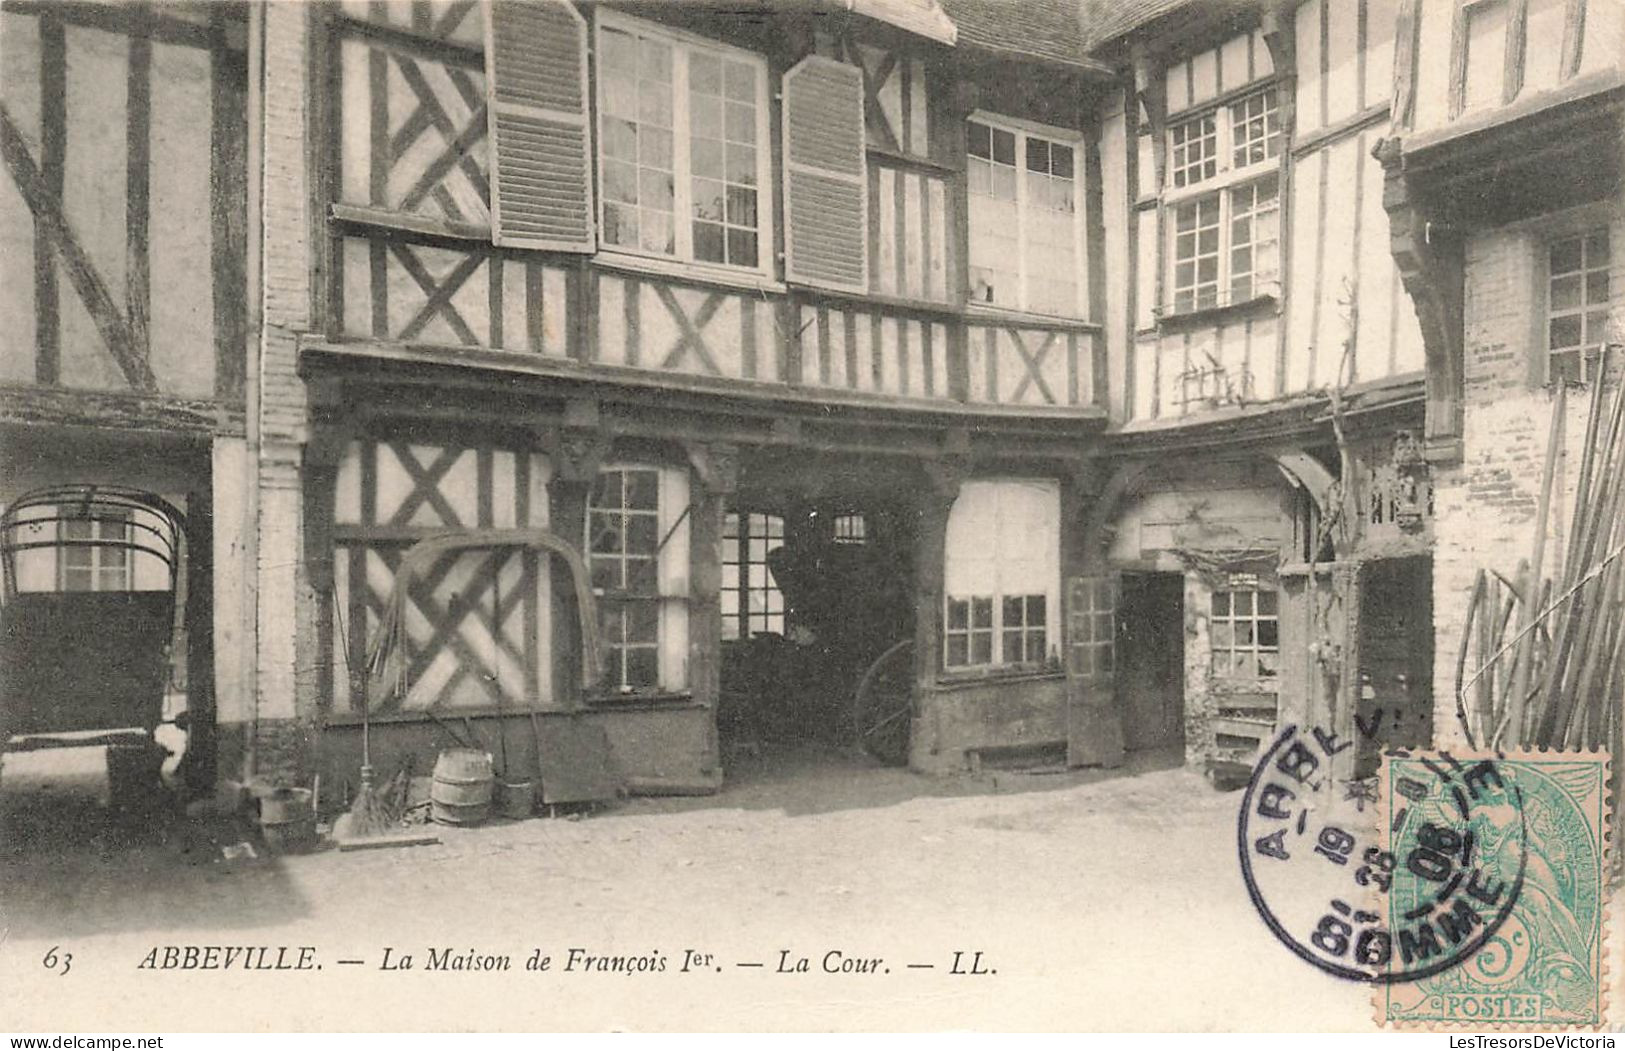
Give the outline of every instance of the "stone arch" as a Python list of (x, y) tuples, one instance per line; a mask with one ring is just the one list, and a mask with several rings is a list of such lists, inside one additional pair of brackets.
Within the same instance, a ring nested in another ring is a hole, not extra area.
[[(1114, 467), (1107, 481), (1094, 500), (1085, 519), (1084, 548), (1086, 568), (1094, 569), (1104, 565), (1110, 542), (1116, 531), (1113, 524), (1120, 513), (1126, 498), (1134, 494), (1159, 464), (1147, 458), (1122, 461)], [(1330, 502), (1335, 499), (1334, 490), (1336, 479), (1328, 468), (1308, 452), (1296, 447), (1257, 450), (1256, 455), (1273, 463), (1295, 484), (1302, 486), (1314, 504), (1317, 514), (1325, 517)]]

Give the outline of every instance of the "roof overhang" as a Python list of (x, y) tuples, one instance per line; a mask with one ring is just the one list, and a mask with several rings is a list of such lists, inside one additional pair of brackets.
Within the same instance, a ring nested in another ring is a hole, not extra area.
[(957, 42), (957, 27), (935, 0), (831, 0), (837, 5), (856, 14), (882, 22), (919, 36), (950, 46)]

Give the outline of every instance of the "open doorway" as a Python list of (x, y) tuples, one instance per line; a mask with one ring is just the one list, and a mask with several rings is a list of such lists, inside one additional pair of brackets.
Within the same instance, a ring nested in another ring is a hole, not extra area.
[(1424, 555), (1371, 561), (1361, 568), (1359, 593), (1359, 699), (1356, 710), (1358, 747), (1354, 776), (1360, 778), (1376, 775), (1382, 752), (1389, 748), (1410, 748), (1430, 745), (1433, 734), (1433, 674), (1432, 558)]
[(732, 765), (745, 758), (770, 762), (793, 753), (846, 748), (854, 738), (853, 709), (858, 682), (881, 655), (901, 640), (913, 639), (913, 516), (902, 507), (874, 498), (858, 501), (742, 493), (725, 519), (721, 605), (723, 621), (722, 692), (717, 721), (724, 757)]
[(1181, 747), (1184, 740), (1184, 575), (1171, 572), (1123, 573), (1118, 618), (1118, 695), (1123, 717), (1125, 748), (1131, 752)]

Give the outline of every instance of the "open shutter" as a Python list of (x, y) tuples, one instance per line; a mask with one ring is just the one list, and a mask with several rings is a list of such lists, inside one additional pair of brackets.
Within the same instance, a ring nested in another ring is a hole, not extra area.
[(493, 242), (502, 246), (583, 252), (595, 251), (594, 205), (587, 69), (587, 24), (569, 0), (487, 0), (485, 6), (487, 114), (492, 153), (491, 182)]
[(863, 74), (856, 67), (817, 55), (809, 56), (785, 74), (783, 85), (786, 224), (786, 277), (791, 282), (862, 292), (867, 289), (867, 212)]
[(1116, 612), (1120, 590), (1120, 577), (1113, 573), (1068, 578), (1065, 588), (1068, 764), (1072, 766), (1097, 765), (1116, 767), (1124, 760), (1124, 741), (1120, 715), (1115, 704), (1116, 661)]

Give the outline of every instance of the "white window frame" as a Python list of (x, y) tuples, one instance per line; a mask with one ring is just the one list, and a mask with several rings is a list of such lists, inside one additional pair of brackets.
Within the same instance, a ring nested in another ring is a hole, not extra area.
[[(723, 542), (724, 597), (731, 593), (734, 597), (734, 608), (723, 612), (723, 639), (728, 640), (746, 639), (759, 634), (784, 634), (787, 627), (788, 607), (765, 556), (776, 547), (785, 545), (785, 522), (782, 516), (770, 513), (740, 510), (726, 512)], [(752, 540), (763, 540), (764, 556), (758, 560), (751, 555)], [(750, 567), (760, 565), (764, 581), (757, 584), (751, 580)], [(763, 597), (764, 610), (754, 610), (750, 599), (757, 594)], [(732, 586), (727, 581), (729, 566), (736, 572)]]
[[(603, 643), (611, 675), (607, 683), (610, 697), (679, 693), (687, 690), (688, 586), (689, 548), (686, 509), (686, 481), (681, 469), (655, 462), (621, 461), (602, 464), (597, 475), (634, 471), (648, 471), (656, 475), (656, 546), (653, 559), (654, 591), (646, 597), (656, 609), (655, 658), (655, 684), (645, 687), (633, 687), (626, 681), (624, 661), (616, 659), (612, 642)], [(593, 529), (595, 506), (589, 493), (585, 518), (583, 548), (590, 578), (594, 561)], [(625, 558), (624, 539), (620, 555), (600, 553), (599, 557)], [(602, 599), (608, 594), (604, 589), (594, 586), (594, 595)]]
[[(1086, 319), (1088, 315), (1086, 234), (1084, 182), (1085, 143), (1081, 132), (979, 110), (975, 110), (966, 119), (967, 123), (978, 123), (1015, 135), (1016, 204), (1018, 217), (1018, 259), (1020, 266), (1017, 305), (976, 300), (974, 288), (967, 290), (971, 306), (985, 310), (1062, 316), (1075, 319)], [(1070, 148), (1073, 152), (1073, 248), (1075, 255), (1076, 296), (1073, 310), (1065, 315), (1056, 315), (1030, 307), (1028, 260), (1028, 223), (1026, 149), (1029, 136)], [(967, 213), (967, 254), (971, 253), (976, 233)], [(965, 160), (968, 172), (970, 157), (968, 151)]]
[[(597, 222), (600, 228), (599, 254), (608, 257), (637, 257), (729, 276), (752, 275), (772, 280), (775, 273), (775, 186), (772, 163), (770, 70), (766, 59), (758, 54), (667, 26), (599, 8), (595, 11), (593, 33), (593, 102), (596, 140), (594, 151)], [(674, 253), (669, 254), (633, 246), (608, 244), (602, 236), (606, 203), (604, 192), (605, 109), (602, 98), (604, 80), (602, 72), (603, 35), (606, 28), (656, 38), (672, 46), (672, 133)], [(694, 259), (692, 180), (688, 75), (690, 51), (699, 49), (715, 52), (723, 58), (750, 64), (756, 70), (757, 234), (757, 266), (751, 267)]]
[[(1281, 124), (1280, 85), (1275, 79), (1258, 81), (1223, 99), (1168, 116), (1164, 132), (1166, 148), (1164, 184), (1161, 195), (1164, 222), (1165, 294), (1156, 314), (1165, 318), (1217, 309), (1279, 293), (1282, 201), (1279, 174), (1287, 144), (1285, 127)], [(1262, 279), (1258, 278), (1256, 246), (1261, 242), (1254, 240), (1251, 294), (1241, 299), (1232, 298), (1232, 226), (1235, 192), (1271, 179), (1275, 179), (1276, 270)], [(1178, 304), (1178, 209), (1186, 205), (1200, 206), (1201, 200), (1214, 197), (1218, 205), (1218, 262), (1215, 297), (1212, 303)], [(1274, 92), (1276, 128), (1274, 153), (1256, 162), (1237, 164), (1236, 151), (1247, 143), (1236, 135), (1237, 111), (1261, 95)], [(1174, 138), (1178, 129), (1208, 118), (1213, 121), (1213, 174), (1180, 181), (1188, 165), (1176, 166)]]
[[(1540, 271), (1542, 278), (1541, 349), (1541, 374), (1545, 383), (1553, 383), (1552, 359), (1556, 355), (1578, 355), (1580, 364), (1578, 382), (1588, 383), (1594, 380), (1601, 349), (1607, 341), (1606, 332), (1620, 294), (1613, 276), (1615, 264), (1611, 260), (1619, 248), (1614, 243), (1612, 223), (1605, 221), (1555, 230), (1541, 241)], [(1581, 254), (1580, 270), (1554, 275), (1551, 268), (1552, 252), (1556, 246), (1567, 241), (1579, 241)], [(1554, 350), (1551, 344), (1551, 328), (1553, 321), (1564, 318), (1578, 318), (1582, 327), (1580, 343)], [(1573, 277), (1579, 280), (1580, 301), (1576, 306), (1553, 309), (1552, 286), (1556, 277)], [(1588, 278), (1597, 272), (1607, 276), (1608, 292), (1600, 303), (1588, 301)], [(1600, 233), (1608, 245), (1609, 260), (1597, 266), (1590, 254), (1589, 242)], [(1586, 317), (1600, 312), (1603, 316), (1603, 332), (1588, 341), (1589, 327)]]
[[(1010, 477), (975, 480), (961, 489), (961, 499), (972, 485), (1034, 485), (1053, 495), (1056, 531), (1049, 549), (1044, 550), (1044, 585), (1041, 590), (1009, 584), (1004, 572), (996, 565), (992, 594), (956, 590), (945, 580), (942, 608), (942, 668), (949, 674), (970, 674), (1006, 671), (1021, 672), (1040, 670), (1059, 660), (1063, 642), (1059, 553), (1059, 487), (1052, 480)], [(1027, 636), (1034, 628), (1026, 616), (1027, 601), (1033, 598), (1042, 598), (1044, 644), (1040, 660), (1026, 659)], [(973, 635), (991, 631), (987, 660), (977, 660)], [(1024, 603), (1022, 623), (1007, 623), (1006, 603), (1019, 598)], [(1022, 654), (1015, 655), (1006, 652), (1006, 632), (1022, 631)], [(953, 661), (951, 641), (960, 635), (966, 638), (965, 661)], [(965, 605), (965, 627), (955, 627), (954, 605)], [(989, 612), (986, 624), (977, 624), (977, 603), (988, 603)], [(951, 546), (944, 551), (945, 561), (954, 557)], [(952, 579), (952, 568), (945, 565), (945, 577)], [(1004, 542), (1002, 535), (996, 542), (1002, 546)]]
[[(1280, 626), (1281, 615), (1279, 593), (1275, 587), (1261, 583), (1253, 586), (1228, 586), (1214, 589), (1210, 597), (1209, 658), (1214, 678), (1252, 681), (1279, 681), (1281, 665)], [(1267, 645), (1260, 638), (1262, 625), (1269, 625), (1277, 640)], [(1229, 629), (1231, 639), (1222, 645), (1216, 641), (1216, 632), (1221, 625)], [(1268, 595), (1274, 607), (1269, 613), (1260, 612), (1261, 596)], [(1237, 671), (1234, 666), (1238, 658), (1251, 661), (1252, 671)], [(1240, 626), (1245, 626), (1252, 638), (1244, 642), (1237, 641), (1236, 634)], [(1237, 596), (1247, 596), (1246, 609), (1237, 608)], [(1218, 609), (1221, 595), (1225, 596), (1223, 614)], [(1265, 671), (1265, 664), (1274, 665), (1269, 671)]]
[[(129, 545), (134, 515), (93, 509), (91, 518), (64, 517), (58, 520), (58, 541), (83, 540), (104, 541), (108, 543), (64, 544), (59, 547), (57, 582), (59, 591), (128, 591), (134, 588), (134, 548)], [(69, 572), (89, 573), (89, 587), (69, 587)], [(70, 528), (81, 523), (89, 527), (90, 535), (78, 538), (70, 536)], [(82, 552), (89, 556), (87, 565), (69, 565), (69, 555)], [(122, 552), (122, 563), (112, 565), (106, 557), (115, 549)], [(114, 533), (109, 527), (122, 526)]]

